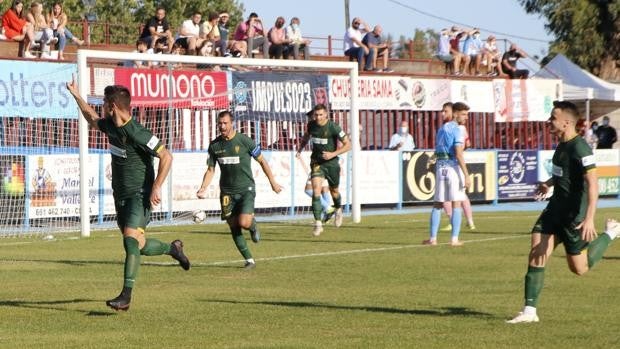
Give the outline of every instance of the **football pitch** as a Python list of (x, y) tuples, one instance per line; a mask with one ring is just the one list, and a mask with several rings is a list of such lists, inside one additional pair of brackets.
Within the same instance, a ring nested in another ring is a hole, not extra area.
[[(620, 243), (612, 244), (605, 257), (589, 274), (579, 277), (569, 272), (561, 245), (549, 262), (539, 308), (540, 323), (512, 325), (504, 323), (523, 307), (523, 282), (529, 248), (529, 232), (539, 211), (475, 212), (477, 230), (462, 229), (463, 247), (450, 247), (448, 232), (439, 232), (439, 246), (421, 246), (428, 233), (428, 213), (364, 216), (362, 224), (353, 224), (349, 217), (339, 230), (329, 224), (319, 238), (312, 237), (310, 219), (287, 222), (259, 222), (263, 239), (258, 245), (246, 240), (257, 262), (257, 268), (246, 271), (224, 223), (150, 228), (146, 235), (169, 242), (180, 237), (193, 264), (190, 271), (183, 271), (169, 256), (143, 257), (129, 312), (116, 312), (106, 307), (104, 301), (117, 295), (122, 285), (123, 257), (122, 239), (117, 231), (95, 232), (91, 238), (79, 239), (76, 234), (63, 234), (48, 242), (38, 238), (0, 238), (0, 348), (546, 348), (619, 348), (620, 340), (618, 333), (620, 306)], [(597, 210), (597, 230), (602, 233), (604, 217), (618, 216), (618, 209), (606, 208)]]

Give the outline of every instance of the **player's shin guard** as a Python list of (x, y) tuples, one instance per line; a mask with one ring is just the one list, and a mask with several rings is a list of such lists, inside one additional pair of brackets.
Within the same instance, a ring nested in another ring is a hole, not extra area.
[(145, 245), (140, 251), (140, 255), (151, 256), (169, 254), (170, 250), (170, 243), (165, 243), (159, 240), (151, 238), (147, 238)]
[(124, 287), (133, 288), (137, 274), (140, 263), (140, 256), (139, 243), (135, 238), (131, 237), (124, 237), (123, 240), (124, 247), (126, 254), (124, 266)]
[(459, 234), (460, 234), (462, 218), (462, 208), (460, 207), (454, 207), (453, 210), (451, 220), (452, 229), (451, 236), (452, 240), (458, 240)]
[(305, 191), (306, 195), (310, 196), (308, 197), (313, 197), (313, 190), (311, 187), (310, 189), (306, 189)]
[(340, 208), (342, 204), (341, 203), (341, 195), (339, 194), (332, 196), (333, 201), (333, 205), (336, 209)]
[(544, 279), (544, 275), (545, 267), (540, 267), (528, 266), (528, 270), (525, 277), (525, 305), (527, 306), (536, 307), (537, 305), (540, 293), (543, 287)]
[(431, 212), (430, 225), (430, 236), (431, 240), (432, 240), (436, 239), (438, 232), (441, 219), (441, 208), (433, 208)]
[(230, 227), (230, 228), (234, 242), (238, 250), (241, 254), (246, 260), (251, 259), (252, 257), (251, 253), (243, 236), (242, 231), (240, 227)]
[(587, 253), (588, 255), (588, 267), (591, 268), (599, 261), (601, 260), (605, 252), (609, 246), (612, 240), (608, 234), (604, 233), (598, 236), (598, 238), (591, 242), (589, 245)]
[(312, 206), (313, 214), (315, 221), (320, 221), (321, 219), (322, 207), (321, 203), (320, 196), (313, 196), (312, 199)]
[(257, 224), (255, 217), (252, 217), (252, 219), (249, 229), (248, 227), (248, 231), (252, 232), (256, 230)]

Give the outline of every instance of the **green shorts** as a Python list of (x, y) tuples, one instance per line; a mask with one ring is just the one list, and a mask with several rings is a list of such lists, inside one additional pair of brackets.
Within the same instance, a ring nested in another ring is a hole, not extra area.
[(311, 171), (310, 178), (320, 177), (326, 179), (330, 188), (336, 188), (339, 186), (340, 178), (340, 167), (337, 157), (334, 161), (328, 161), (320, 164), (316, 163), (311, 163)]
[(228, 194), (222, 193), (220, 197), (221, 211), (221, 219), (226, 220), (234, 216), (238, 216), (240, 214), (254, 214), (254, 209), (255, 197), (256, 195), (254, 190), (241, 193), (233, 194)]
[(118, 226), (122, 231), (125, 227), (141, 230), (145, 229), (150, 220), (151, 206), (149, 197), (141, 193), (139, 193), (132, 197), (124, 199), (115, 200), (115, 207), (117, 215), (117, 222)]
[(581, 230), (574, 228), (582, 222), (565, 218), (569, 215), (564, 215), (561, 217), (555, 216), (547, 209), (543, 210), (543, 211), (533, 227), (532, 232), (550, 235), (551, 234), (555, 235), (558, 241), (559, 242), (563, 243), (565, 250), (568, 255), (578, 255), (588, 247), (589, 243), (581, 239)]

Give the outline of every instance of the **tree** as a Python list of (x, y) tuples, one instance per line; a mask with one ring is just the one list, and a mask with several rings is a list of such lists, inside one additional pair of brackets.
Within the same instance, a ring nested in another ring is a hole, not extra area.
[(549, 51), (551, 55), (562, 53), (579, 65), (606, 80), (620, 80), (620, 1), (614, 0), (518, 0), (528, 13), (536, 13), (546, 17), (548, 21), (546, 27), (549, 32), (555, 35), (555, 39), (551, 44)]

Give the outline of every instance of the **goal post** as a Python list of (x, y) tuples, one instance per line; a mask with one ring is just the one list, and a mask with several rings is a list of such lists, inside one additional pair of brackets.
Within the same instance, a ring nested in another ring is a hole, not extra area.
[[(90, 66), (91, 60), (142, 61), (165, 63), (171, 64), (176, 63), (186, 64), (255, 67), (278, 69), (283, 69), (293, 76), (296, 71), (304, 69), (317, 70), (338, 73), (347, 72), (350, 79), (350, 104), (348, 120), (352, 149), (349, 156), (351, 172), (351, 201), (351, 215), (354, 223), (361, 223), (361, 199), (359, 191), (359, 165), (361, 156), (359, 114), (357, 98), (358, 84), (358, 64), (353, 62), (314, 61), (296, 60), (260, 59), (222, 57), (210, 57), (175, 55), (169, 55), (104, 51), (79, 49), (77, 53), (77, 79), (81, 96), (87, 101), (90, 92), (92, 76)], [(87, 121), (80, 114), (78, 130), (79, 145), (80, 195), (80, 221), (81, 237), (90, 237), (90, 222), (91, 212), (88, 198), (89, 188), (86, 174), (90, 171), (88, 164), (89, 148), (89, 133)], [(173, 165), (171, 172), (175, 171)], [(347, 171), (344, 167), (341, 171)]]

